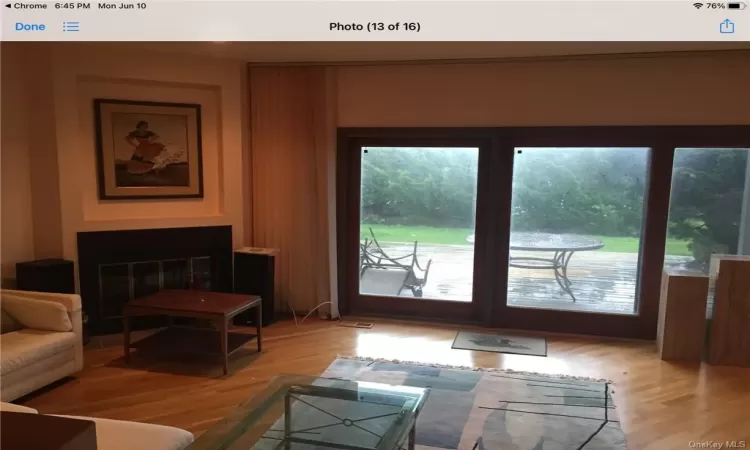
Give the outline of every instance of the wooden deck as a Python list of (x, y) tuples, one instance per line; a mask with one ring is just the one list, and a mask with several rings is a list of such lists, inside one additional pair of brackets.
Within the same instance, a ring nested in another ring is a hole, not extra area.
[[(568, 276), (572, 283), (571, 288), (577, 298), (576, 302), (556, 283), (553, 270), (525, 269), (510, 268), (507, 297), (510, 305), (524, 307), (629, 314), (634, 313), (634, 303), (637, 280), (637, 254), (608, 252), (603, 250), (578, 252), (573, 255), (568, 266)], [(419, 245), (420, 263), (424, 266), (430, 258), (432, 263), (423, 294), (424, 298), (439, 300), (471, 301), (474, 251), (473, 246)], [(369, 269), (361, 281), (359, 292), (380, 295), (395, 295), (404, 276), (402, 271)], [(401, 244), (383, 244), (384, 248), (392, 257), (410, 253), (410, 246)], [(668, 257), (667, 264), (681, 264), (690, 261), (691, 257)], [(550, 257), (551, 253), (514, 252), (514, 255)], [(408, 289), (399, 294), (403, 296), (413, 296)]]

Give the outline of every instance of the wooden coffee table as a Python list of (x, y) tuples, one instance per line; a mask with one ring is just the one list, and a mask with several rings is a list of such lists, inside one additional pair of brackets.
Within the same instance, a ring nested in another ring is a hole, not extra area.
[[(126, 305), (123, 312), (124, 338), (124, 362), (129, 363), (130, 347), (173, 353), (183, 350), (190, 353), (221, 356), (223, 363), (223, 374), (228, 374), (228, 356), (255, 338), (258, 352), (262, 351), (261, 325), (262, 321), (262, 304), (260, 296), (250, 295), (189, 290), (165, 290), (151, 295), (133, 300)], [(170, 326), (165, 329), (135, 343), (131, 344), (129, 318), (137, 315), (163, 315), (169, 318)], [(228, 330), (233, 317), (251, 308), (256, 308), (256, 334), (235, 333)], [(174, 326), (171, 320), (175, 317), (206, 319), (215, 324), (218, 330), (194, 327)]]

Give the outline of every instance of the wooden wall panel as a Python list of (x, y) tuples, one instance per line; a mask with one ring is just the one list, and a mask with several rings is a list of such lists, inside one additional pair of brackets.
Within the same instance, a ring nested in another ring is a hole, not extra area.
[(724, 260), (720, 262), (718, 278), (716, 282), (713, 315), (711, 323), (708, 360), (710, 364), (750, 367), (750, 261)]
[(663, 273), (657, 333), (657, 347), (661, 359), (688, 362), (700, 363), (703, 359), (705, 340), (706, 310), (709, 282), (709, 278), (701, 273), (688, 271), (667, 270)]

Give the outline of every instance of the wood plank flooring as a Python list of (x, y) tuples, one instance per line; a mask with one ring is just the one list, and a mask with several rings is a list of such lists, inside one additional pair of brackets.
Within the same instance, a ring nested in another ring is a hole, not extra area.
[(750, 449), (750, 369), (665, 363), (657, 359), (654, 342), (607, 340), (599, 338), (562, 335), (549, 335), (548, 358), (450, 349), (457, 327), (451, 326), (376, 320), (372, 330), (337, 327), (335, 323), (309, 318), (297, 328), (292, 321), (283, 321), (265, 329), (264, 352), (258, 357), (242, 356), (232, 364), (229, 376), (221, 377), (221, 367), (172, 363), (156, 363), (135, 358), (132, 368), (122, 365), (122, 348), (115, 342), (85, 351), (85, 367), (78, 377), (20, 401), (45, 413), (84, 415), (171, 425), (199, 434), (226, 415), (239, 403), (261, 390), (269, 379), (281, 373), (320, 374), (338, 354), (468, 366), (490, 367), (612, 379), (615, 383), (615, 400), (631, 450), (653, 450), (688, 449), (691, 442), (745, 441)]

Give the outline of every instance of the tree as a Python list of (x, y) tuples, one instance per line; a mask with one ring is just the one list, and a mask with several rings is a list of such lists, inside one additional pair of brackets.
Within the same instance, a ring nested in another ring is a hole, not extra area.
[(648, 155), (647, 149), (596, 148), (535, 148), (517, 150), (514, 160), (513, 201), (513, 226), (514, 230), (619, 236), (638, 236), (640, 232)]
[(708, 264), (712, 253), (736, 253), (738, 248), (739, 231), (747, 166), (748, 150), (744, 149), (678, 149), (675, 154), (669, 222), (669, 236), (690, 240), (689, 246), (697, 263), (704, 266)]
[(362, 222), (407, 225), (426, 225), (440, 227), (473, 227), (476, 191), (478, 150), (474, 149), (436, 148), (368, 148), (362, 159)]

